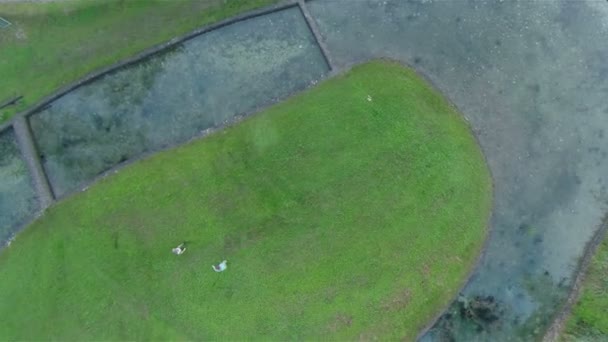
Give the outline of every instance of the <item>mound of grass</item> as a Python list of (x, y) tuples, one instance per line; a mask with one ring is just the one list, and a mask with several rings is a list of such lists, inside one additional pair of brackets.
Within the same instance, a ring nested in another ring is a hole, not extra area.
[(278, 0), (182, 0), (176, 1), (156, 0), (134, 1), (106, 0), (70, 0), (48, 3), (0, 3), (0, 15), (14, 24), (0, 31), (0, 103), (17, 95), (24, 95), (23, 101), (19, 105), (0, 110), (0, 122), (7, 120), (17, 112), (25, 109), (49, 95), (59, 87), (74, 81), (90, 72), (128, 57), (149, 47), (163, 42), (201, 26), (233, 16), (238, 13), (273, 3)]
[[(45, 216), (19, 235), (14, 243), (0, 255), (0, 337), (10, 340), (230, 339), (335, 339), (412, 338), (456, 293), (480, 251), (491, 206), (491, 180), (483, 156), (463, 119), (446, 100), (412, 71), (390, 62), (372, 62), (358, 67), (229, 128), (179, 148), (159, 154), (135, 164), (49, 209)], [(210, 265), (228, 258), (228, 270), (215, 274)], [(172, 255), (171, 248), (187, 240), (187, 251), (181, 256)]]
[(608, 340), (608, 238), (605, 238), (594, 256), (584, 281), (581, 295), (574, 307), (571, 315), (566, 324), (566, 328), (562, 336), (562, 341), (604, 341)]

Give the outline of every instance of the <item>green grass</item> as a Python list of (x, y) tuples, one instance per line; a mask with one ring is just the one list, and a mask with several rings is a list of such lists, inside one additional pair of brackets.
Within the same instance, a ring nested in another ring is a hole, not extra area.
[(596, 253), (588, 270), (584, 281), (581, 295), (574, 307), (571, 315), (567, 321), (565, 331), (562, 336), (562, 340), (567, 341), (604, 341), (608, 340), (608, 238), (604, 238)]
[[(24, 231), (0, 257), (0, 338), (9, 340), (244, 339), (331, 339), (414, 338), (421, 328), (453, 298), (480, 251), (491, 207), (491, 179), (481, 152), (463, 119), (447, 101), (411, 70), (389, 62), (372, 62), (358, 67), (214, 135), (139, 162), (50, 208), (43, 218)], [(169, 250), (184, 240), (189, 242), (185, 255), (173, 256)], [(211, 264), (228, 258), (228, 271), (213, 273)]]
[(70, 83), (95, 70), (130, 56), (147, 48), (204, 25), (230, 17), (238, 13), (273, 3), (278, 0), (132, 0), (128, 1), (108, 0), (74, 0), (49, 3), (10, 3), (0, 4), (0, 15), (13, 23), (9, 28), (0, 30), (0, 103), (16, 95), (23, 95), (24, 99), (19, 105), (0, 110), (0, 123), (7, 120), (16, 113), (34, 104), (60, 87)]

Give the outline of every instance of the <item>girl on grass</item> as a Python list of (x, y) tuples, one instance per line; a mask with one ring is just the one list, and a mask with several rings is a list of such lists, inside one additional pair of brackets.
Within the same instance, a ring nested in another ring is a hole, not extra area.
[(223, 260), (220, 264), (216, 265), (212, 265), (213, 270), (216, 272), (223, 272), (227, 267), (227, 260)]

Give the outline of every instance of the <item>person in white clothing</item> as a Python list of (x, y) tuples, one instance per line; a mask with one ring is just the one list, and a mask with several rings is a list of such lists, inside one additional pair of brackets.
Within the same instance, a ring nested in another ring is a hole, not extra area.
[(172, 249), (172, 253), (178, 255), (180, 255), (184, 253), (186, 249), (185, 244), (185, 242)]
[(226, 270), (227, 266), (227, 260), (223, 260), (220, 264), (216, 265), (212, 265), (213, 270), (216, 272), (221, 272), (225, 270)]

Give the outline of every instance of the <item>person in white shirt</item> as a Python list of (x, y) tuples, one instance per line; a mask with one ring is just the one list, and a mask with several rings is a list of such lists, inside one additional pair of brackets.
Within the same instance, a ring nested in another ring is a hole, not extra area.
[(186, 249), (185, 244), (185, 242), (172, 249), (172, 253), (178, 255), (180, 255), (184, 253)]
[(227, 260), (223, 260), (220, 264), (216, 265), (212, 265), (213, 270), (216, 272), (223, 272), (227, 267)]

